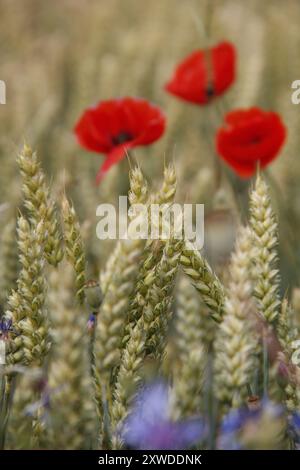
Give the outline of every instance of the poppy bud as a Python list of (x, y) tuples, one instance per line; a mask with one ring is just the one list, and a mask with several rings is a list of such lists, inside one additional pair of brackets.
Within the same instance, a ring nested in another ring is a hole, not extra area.
[(89, 306), (93, 311), (97, 311), (100, 307), (102, 303), (103, 299), (103, 294), (98, 282), (94, 280), (88, 280), (85, 284), (85, 290), (86, 300)]

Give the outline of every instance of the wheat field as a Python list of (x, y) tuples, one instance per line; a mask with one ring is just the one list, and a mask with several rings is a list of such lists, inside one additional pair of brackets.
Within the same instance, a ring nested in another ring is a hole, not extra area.
[[(300, 208), (300, 107), (292, 103), (292, 83), (300, 77), (300, 4), (295, 0), (150, 0), (52, 0), (0, 0), (0, 79), (6, 84), (6, 104), (0, 104), (0, 307), (0, 337), (4, 358), (0, 367), (0, 449), (111, 449), (298, 449), (300, 445)], [(167, 124), (160, 138), (151, 145), (137, 146), (107, 172), (98, 186), (94, 180), (104, 157), (80, 146), (73, 129), (84, 111), (98, 102), (136, 96), (156, 105), (163, 111)], [(129, 205), (140, 204), (204, 204), (204, 247), (194, 251), (187, 241), (171, 236), (166, 240), (99, 240), (96, 229), (99, 218), (95, 211), (100, 204), (118, 205), (120, 195), (127, 196)], [(247, 180), (220, 159), (214, 142), (229, 110), (254, 108), (274, 111), (284, 124), (286, 135), (283, 146), (266, 168), (261, 164)], [(182, 101), (166, 91), (165, 86), (179, 62), (195, 50), (208, 50), (222, 41), (229, 41), (237, 51), (235, 81), (225, 93), (202, 106)]]

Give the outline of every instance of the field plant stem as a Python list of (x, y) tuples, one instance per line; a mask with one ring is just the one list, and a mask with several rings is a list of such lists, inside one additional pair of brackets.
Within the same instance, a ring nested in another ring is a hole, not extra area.
[(207, 41), (209, 41), (209, 40), (211, 36), (212, 23), (213, 17), (214, 4), (214, 0), (206, 0), (206, 4), (205, 21), (205, 32)]
[(14, 381), (13, 377), (8, 377), (2, 374), (1, 387), (1, 399), (0, 422), (0, 450), (4, 450), (5, 445), (6, 431), (13, 397)]
[(247, 392), (249, 397), (251, 397), (253, 395), (252, 390), (251, 384), (249, 383), (247, 383)]
[(5, 382), (4, 367), (0, 366), (0, 415), (0, 448), (2, 451), (3, 447), (2, 443), (3, 441), (3, 434), (4, 416), (5, 396)]
[(269, 374), (269, 367), (268, 348), (268, 340), (266, 332), (263, 336), (263, 388), (264, 396), (267, 397), (268, 395)]
[(208, 449), (212, 451), (215, 447), (215, 411), (214, 407), (215, 403), (213, 391), (213, 378), (214, 374), (213, 365), (213, 353), (211, 348), (208, 353), (207, 368), (207, 381), (205, 393), (205, 407), (207, 411), (209, 429), (208, 433)]
[(100, 449), (106, 450), (110, 450), (112, 448), (111, 445), (112, 441), (111, 434), (111, 425), (110, 414), (109, 410), (111, 407), (111, 399), (110, 392), (105, 384), (104, 386), (103, 384), (102, 391), (102, 405), (103, 421), (102, 434), (102, 438), (100, 442)]
[(211, 107), (204, 110), (201, 126), (201, 132), (203, 137), (206, 141), (209, 151), (213, 156), (214, 178), (216, 191), (219, 189), (222, 181), (222, 168), (219, 157), (217, 155), (215, 150), (214, 143), (215, 129), (213, 125), (214, 119), (213, 113), (211, 111)]
[(89, 349), (90, 359), (91, 374), (95, 380), (94, 372), (95, 370), (95, 357), (94, 350), (95, 336), (95, 332), (97, 324), (97, 317), (96, 316), (95, 325), (91, 332), (90, 337)]
[(250, 184), (250, 180), (242, 180), (234, 174), (232, 172), (230, 169), (226, 168), (225, 173), (230, 184), (232, 189), (233, 195), (235, 199), (237, 207), (240, 211), (242, 220), (244, 223), (247, 219), (248, 209), (248, 196)]

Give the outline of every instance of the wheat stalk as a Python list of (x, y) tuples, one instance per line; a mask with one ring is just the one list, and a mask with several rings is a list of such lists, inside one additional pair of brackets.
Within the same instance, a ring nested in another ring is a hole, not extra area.
[(254, 294), (257, 300), (257, 306), (259, 311), (270, 324), (277, 320), (280, 304), (278, 291), (279, 285), (278, 271), (275, 266), (277, 258), (277, 254), (276, 247), (278, 243), (277, 226), (276, 219), (271, 204), (268, 186), (262, 176), (258, 174), (254, 189), (251, 193), (250, 198), (250, 210), (251, 214), (250, 223), (253, 235), (253, 242), (255, 249), (253, 256), (254, 262), (253, 266), (254, 288)]
[[(49, 368), (49, 382), (51, 406), (51, 444), (56, 449), (70, 449), (74, 450), (88, 448), (92, 445), (96, 429), (94, 417), (96, 413), (93, 401), (93, 391), (90, 370), (88, 348), (87, 316), (76, 307), (68, 289), (72, 284), (72, 269), (68, 266), (63, 266), (59, 271), (52, 274), (51, 281), (51, 317), (55, 333), (53, 351)], [(61, 280), (64, 272), (64, 284)]]
[(216, 349), (215, 370), (216, 374), (215, 391), (218, 398), (222, 403), (228, 406), (238, 407), (242, 405), (247, 395), (247, 384), (251, 383), (252, 376), (254, 368), (255, 348), (255, 342), (253, 338), (253, 332), (251, 328), (251, 297), (252, 289), (250, 273), (250, 265), (252, 257), (251, 232), (248, 227), (243, 227), (239, 233), (229, 269), (230, 277), (230, 281), (224, 306), (224, 318), (220, 325), (220, 329), (216, 342)]
[(199, 251), (195, 249), (194, 245), (190, 242), (186, 240), (180, 262), (186, 275), (188, 275), (191, 280), (193, 285), (200, 294), (203, 301), (207, 306), (210, 309), (212, 317), (218, 322), (222, 321), (224, 301), (224, 290), (222, 285), (217, 277), (213, 272), (207, 261), (202, 256)]
[(197, 415), (200, 411), (201, 403), (201, 392), (203, 381), (203, 373), (206, 361), (202, 327), (203, 323), (201, 306), (197, 294), (187, 278), (182, 277), (178, 286), (177, 307), (177, 312), (175, 325), (176, 331), (176, 351), (178, 355), (178, 364), (174, 372), (174, 397), (173, 410), (174, 418)]
[[(150, 285), (145, 305), (141, 316), (133, 328), (129, 339), (123, 352), (115, 388), (112, 410), (112, 417), (115, 428), (123, 421), (128, 411), (128, 407), (131, 396), (130, 391), (135, 389), (140, 380), (139, 370), (142, 363), (146, 356), (153, 356), (160, 362), (165, 342), (168, 324), (170, 320), (170, 313), (174, 284), (179, 264), (179, 260), (181, 255), (182, 241), (170, 239), (165, 246), (162, 258), (158, 265), (149, 273)], [(117, 447), (122, 446), (117, 435), (113, 444)]]
[(54, 202), (51, 198), (49, 189), (46, 184), (45, 177), (37, 157), (36, 153), (32, 151), (30, 147), (25, 144), (21, 152), (18, 156), (17, 160), (23, 180), (23, 186), (24, 204), (29, 213), (32, 224), (35, 225), (41, 222), (43, 223), (43, 235), (44, 251), (45, 257), (50, 265), (57, 266), (63, 257), (63, 253), (61, 245), (61, 235)]
[(21, 215), (18, 220), (18, 238), (19, 254), (21, 269), (17, 283), (17, 290), (13, 291), (8, 300), (8, 309), (5, 315), (11, 319), (16, 331), (16, 336), (10, 343), (10, 348), (7, 359), (9, 363), (14, 363), (22, 361), (26, 364), (42, 365), (50, 347), (50, 343), (48, 331), (48, 323), (45, 308), (45, 286), (43, 252), (43, 241), (44, 233), (42, 223), (39, 223), (34, 231), (29, 222)]
[(83, 304), (85, 296), (84, 289), (86, 278), (85, 276), (86, 262), (84, 246), (81, 234), (79, 222), (73, 206), (64, 195), (62, 202), (62, 213), (64, 225), (64, 238), (66, 254), (68, 260), (73, 267), (75, 275), (75, 282), (76, 296), (80, 304)]

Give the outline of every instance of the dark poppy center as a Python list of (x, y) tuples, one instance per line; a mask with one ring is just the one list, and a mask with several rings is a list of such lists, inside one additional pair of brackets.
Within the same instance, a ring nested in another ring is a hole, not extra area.
[(123, 131), (117, 135), (112, 137), (112, 141), (113, 145), (117, 145), (116, 146), (121, 144), (132, 140), (133, 138), (131, 134), (127, 132)]
[(260, 136), (256, 135), (258, 136), (253, 136), (251, 139), (250, 144), (255, 145), (261, 142), (261, 136)]
[(208, 99), (213, 97), (214, 95), (214, 87), (212, 83), (209, 83), (206, 88), (205, 92)]

